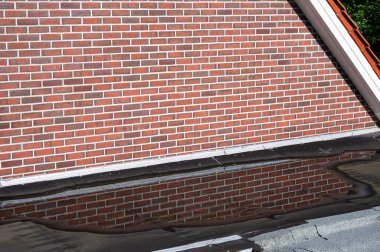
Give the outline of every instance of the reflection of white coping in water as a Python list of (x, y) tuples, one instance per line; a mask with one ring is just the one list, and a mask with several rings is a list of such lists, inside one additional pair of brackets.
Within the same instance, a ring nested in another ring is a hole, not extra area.
[(267, 251), (320, 251), (355, 251), (370, 252), (379, 251), (380, 245), (380, 207), (375, 207), (371, 209), (317, 219), (308, 220), (306, 224), (259, 235), (249, 239), (258, 245), (262, 247), (264, 252)]
[(249, 145), (215, 150), (211, 151), (199, 152), (183, 155), (173, 156), (135, 161), (112, 165), (108, 165), (99, 167), (65, 171), (61, 172), (24, 177), (0, 181), (0, 188), (11, 186), (28, 184), (32, 183), (56, 180), (104, 173), (131, 169), (142, 168), (149, 166), (170, 163), (191, 160), (195, 160), (205, 158), (242, 153), (246, 152), (264, 150), (293, 145), (322, 141), (331, 140), (340, 138), (379, 132), (380, 132), (380, 128), (373, 128), (361, 130), (344, 132), (340, 133), (308, 137), (288, 140)]
[(61, 197), (65, 197), (82, 195), (100, 192), (127, 188), (129, 187), (142, 186), (157, 183), (162, 183), (173, 180), (178, 179), (203, 176), (227, 171), (234, 171), (243, 170), (269, 165), (273, 165), (288, 162), (292, 160), (286, 159), (288, 160), (281, 160), (261, 162), (256, 162), (251, 164), (233, 165), (224, 167), (220, 167), (214, 168), (191, 172), (179, 173), (171, 175), (161, 176), (157, 176), (153, 178), (140, 179), (117, 183), (77, 189), (73, 189), (58, 193), (38, 197), (34, 197), (22, 199), (8, 200), (0, 202), (0, 207), (4, 207), (17, 204), (28, 203), (52, 199)]
[(234, 236), (230, 236), (221, 238), (213, 239), (197, 242), (190, 244), (185, 245), (161, 250), (153, 251), (154, 252), (176, 252), (188, 250), (193, 249), (200, 248), (216, 244), (220, 244), (233, 241), (240, 240), (242, 237), (238, 235), (232, 235)]

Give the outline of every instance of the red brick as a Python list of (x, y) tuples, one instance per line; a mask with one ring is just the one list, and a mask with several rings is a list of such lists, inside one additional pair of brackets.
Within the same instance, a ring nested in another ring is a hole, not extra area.
[[(95, 164), (101, 165), (124, 161), (223, 148), (374, 127), (374, 122), (348, 85), (340, 70), (335, 69), (335, 61), (330, 59), (325, 46), (315, 46), (312, 35), (287, 1), (268, 3), (203, 1), (194, 3), (116, 2), (105, 3), (91, 2), (34, 3), (30, 2), (3, 3), (4, 14), (1, 40), (2, 56), (9, 59), (2, 62), (0, 85), (5, 92), (0, 93), (0, 105), (7, 105), (0, 110), (12, 124), (4, 122), (1, 127), (23, 127), (21, 135), (37, 135), (31, 138), (10, 134), (4, 143), (23, 141), (63, 139), (66, 147), (53, 147), (55, 151), (64, 152), (83, 148), (70, 140), (84, 135), (81, 144), (96, 142), (88, 155), (94, 158), (82, 159), (85, 148), (76, 155), (70, 153), (68, 162), (76, 160), (77, 168)], [(57, 167), (53, 162), (51, 167), (35, 163), (35, 168)], [(309, 88), (304, 83), (317, 83)], [(76, 24), (72, 28), (63, 24)], [(125, 154), (121, 149), (113, 146), (123, 146)], [(51, 18), (45, 16), (50, 12)]]

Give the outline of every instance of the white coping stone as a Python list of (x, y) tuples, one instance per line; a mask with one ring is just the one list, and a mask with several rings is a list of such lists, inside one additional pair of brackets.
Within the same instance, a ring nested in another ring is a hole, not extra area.
[(258, 144), (214, 150), (210, 151), (198, 152), (190, 154), (149, 159), (129, 162), (118, 164), (101, 166), (92, 168), (86, 168), (82, 169), (65, 171), (54, 173), (28, 176), (12, 179), (0, 180), (0, 188), (12, 186), (21, 185), (39, 182), (50, 181), (61, 179), (85, 176), (130, 169), (143, 168), (149, 166), (174, 162), (199, 159), (204, 158), (208, 158), (225, 155), (236, 154), (246, 152), (264, 150), (306, 143), (330, 140), (346, 137), (380, 132), (380, 128), (373, 128), (339, 133), (316, 136), (301, 138)]
[(211, 245), (224, 243), (232, 241), (240, 240), (242, 237), (238, 235), (233, 235), (231, 236), (208, 240), (197, 242), (181, 246), (175, 247), (170, 248), (161, 250), (153, 251), (156, 252), (177, 252), (182, 251), (199, 248), (209, 246)]

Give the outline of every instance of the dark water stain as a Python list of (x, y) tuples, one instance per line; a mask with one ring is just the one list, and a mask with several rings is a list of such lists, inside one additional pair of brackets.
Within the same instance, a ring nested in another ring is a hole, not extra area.
[(285, 160), (267, 163), (232, 167), (232, 169), (212, 170), (208, 173), (193, 174), (189, 177), (185, 176), (156, 178), (151, 184), (135, 181), (124, 188), (113, 189), (114, 185), (105, 186), (99, 191), (91, 191), (86, 194), (82, 192), (52, 195), (48, 197), (29, 199), (19, 199), (15, 201), (4, 201), (0, 210), (1, 225), (18, 222), (34, 222), (53, 229), (72, 231), (81, 231), (97, 233), (130, 233), (156, 229), (160, 229), (169, 232), (177, 232), (175, 228), (209, 226), (240, 222), (252, 219), (265, 217), (274, 219), (279, 215), (295, 211), (338, 202), (348, 202), (353, 199), (372, 196), (375, 192), (371, 183), (364, 183), (359, 179), (355, 179), (338, 169), (348, 163), (373, 162), (377, 157), (377, 153), (371, 150), (366, 152), (350, 152), (330, 157), (308, 158)]

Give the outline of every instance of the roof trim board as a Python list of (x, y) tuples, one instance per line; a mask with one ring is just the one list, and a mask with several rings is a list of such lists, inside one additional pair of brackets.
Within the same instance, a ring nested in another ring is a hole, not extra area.
[[(351, 35), (342, 21), (338, 16), (330, 2), (338, 2), (334, 0), (295, 0), (296, 3), (327, 46), (361, 94), (376, 116), (380, 121), (380, 78), (363, 51), (367, 52), (369, 46), (368, 42), (360, 37), (361, 43)], [(357, 32), (351, 32), (357, 35)]]
[(328, 0), (329, 3), (351, 36), (355, 41), (358, 45), (362, 52), (365, 56), (378, 76), (380, 78), (380, 61), (372, 50), (370, 45), (360, 31), (359, 28), (349, 15), (346, 8), (344, 6), (339, 0)]

